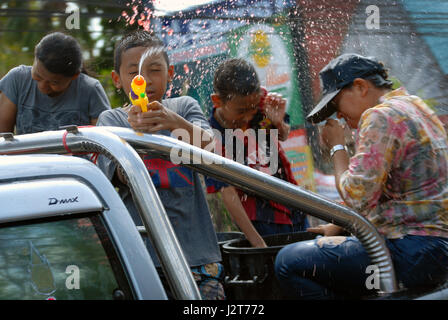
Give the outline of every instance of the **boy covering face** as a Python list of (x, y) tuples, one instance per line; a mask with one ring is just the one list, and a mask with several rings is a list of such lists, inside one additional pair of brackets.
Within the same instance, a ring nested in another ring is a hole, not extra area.
[[(226, 145), (226, 131), (238, 129), (249, 132), (251, 129), (255, 136), (247, 138), (255, 140), (256, 150), (251, 150), (250, 142), (244, 144), (244, 164), (296, 185), (289, 162), (278, 141), (271, 136), (276, 129), (280, 140), (287, 140), (290, 128), (285, 119), (286, 100), (276, 93), (269, 93), (261, 87), (255, 68), (243, 59), (229, 59), (220, 64), (215, 72), (213, 85), (215, 90), (211, 97), (214, 107), (210, 120), (211, 127), (220, 132), (222, 147), (236, 156), (238, 150), (227, 150), (234, 148)], [(306, 216), (299, 211), (288, 208), (278, 203), (259, 197), (249, 196), (236, 188), (207, 177), (208, 192), (212, 193), (220, 191), (225, 205), (233, 219), (253, 247), (267, 247), (262, 236), (283, 233), (288, 233), (305, 230), (306, 225)], [(259, 134), (263, 129), (269, 137), (263, 142)], [(278, 163), (278, 168), (272, 165), (273, 160)]]

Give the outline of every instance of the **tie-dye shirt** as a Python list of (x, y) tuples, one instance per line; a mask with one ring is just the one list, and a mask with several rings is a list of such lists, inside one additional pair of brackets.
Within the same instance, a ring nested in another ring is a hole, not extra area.
[(401, 87), (380, 98), (380, 104), (365, 111), (362, 115), (359, 123), (356, 144), (356, 153), (350, 160), (349, 168), (342, 175), (340, 181), (340, 189), (347, 204), (365, 216), (386, 238), (397, 238), (407, 235), (427, 235), (448, 237), (448, 150), (446, 133), (442, 124), (434, 112), (419, 97), (410, 95)]

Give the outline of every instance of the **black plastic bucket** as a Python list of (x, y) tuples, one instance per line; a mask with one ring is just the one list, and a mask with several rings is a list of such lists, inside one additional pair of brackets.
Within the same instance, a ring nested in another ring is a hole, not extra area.
[(306, 232), (299, 232), (295, 233), (280, 234), (262, 237), (268, 247), (266, 248), (253, 248), (247, 240), (231, 240), (223, 244), (222, 249), (224, 255), (223, 260), (223, 264), (229, 266), (226, 270), (225, 285), (226, 294), (229, 299), (243, 300), (248, 299), (255, 299), (259, 300), (266, 299), (274, 300), (283, 298), (280, 288), (274, 273), (274, 264), (276, 255), (285, 245), (296, 242), (310, 240), (316, 238), (318, 234)]
[(230, 268), (228, 261), (229, 261), (228, 254), (223, 251), (223, 245), (233, 240), (242, 240), (246, 239), (244, 233), (240, 232), (219, 232), (217, 233), (216, 233), (221, 254), (222, 258), (222, 264), (224, 268), (224, 273), (227, 274), (227, 273)]

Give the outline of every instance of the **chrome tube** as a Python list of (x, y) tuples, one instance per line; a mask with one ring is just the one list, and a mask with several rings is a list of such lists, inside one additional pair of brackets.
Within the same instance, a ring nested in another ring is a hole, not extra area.
[(200, 294), (191, 272), (164, 208), (147, 170), (140, 157), (128, 143), (114, 134), (100, 128), (79, 128), (74, 127), (66, 131), (51, 131), (4, 138), (0, 138), (0, 155), (40, 153), (58, 153), (99, 152), (111, 158), (121, 166), (128, 181), (134, 200), (139, 211), (144, 225), (155, 248), (166, 276), (176, 298), (184, 300), (201, 300)]
[(380, 294), (386, 294), (398, 291), (395, 274), (389, 251), (383, 238), (369, 221), (348, 207), (339, 204), (317, 194), (303, 189), (297, 186), (273, 177), (238, 163), (170, 137), (137, 133), (129, 129), (113, 127), (103, 127), (125, 140), (140, 152), (159, 156), (169, 160), (171, 155), (182, 154), (183, 165), (209, 176), (214, 177), (235, 186), (244, 191), (302, 210), (315, 217), (340, 226), (354, 234), (359, 240), (371, 259), (371, 264), (378, 267), (380, 274)]

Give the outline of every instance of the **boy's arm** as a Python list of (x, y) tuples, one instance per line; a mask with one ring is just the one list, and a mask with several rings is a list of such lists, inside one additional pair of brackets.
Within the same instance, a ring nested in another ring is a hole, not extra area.
[(278, 130), (278, 136), (280, 141), (284, 141), (288, 138), (289, 134), (290, 128), (289, 124), (285, 123), (284, 120), (286, 109), (286, 100), (280, 94), (270, 92), (266, 97), (264, 103), (264, 110), (267, 117)]
[[(177, 129), (183, 129), (187, 131), (189, 135), (190, 139), (190, 141), (185, 141), (200, 148), (204, 148), (210, 144), (210, 143), (213, 139), (212, 135), (206, 130), (188, 121), (180, 116), (176, 114), (177, 118), (177, 127), (174, 128)], [(193, 138), (196, 134), (199, 137), (201, 137), (200, 141), (195, 142)], [(195, 145), (195, 143), (196, 143), (201, 145)]]
[(190, 138), (190, 141), (184, 141), (192, 144), (195, 142), (193, 138), (195, 135), (200, 137), (200, 144), (196, 147), (204, 148), (209, 145), (212, 140), (212, 135), (206, 130), (190, 122), (170, 109), (164, 107), (161, 103), (156, 101), (149, 104), (147, 112), (142, 112), (139, 106), (131, 106), (131, 107), (128, 113), (128, 120), (131, 126), (134, 130), (146, 133), (155, 133), (161, 130), (168, 130), (171, 132), (174, 130), (181, 129), (185, 130)]
[(6, 96), (6, 94), (0, 92), (0, 132), (14, 132), (14, 128), (16, 120), (17, 108), (15, 104)]
[(24, 82), (32, 81), (30, 75), (27, 71), (25, 66), (20, 66), (10, 70), (4, 77), (0, 78), (0, 132), (14, 132), (14, 128), (16, 124), (17, 109), (19, 102), (19, 95), (21, 94), (26, 96), (26, 92), (22, 92), (26, 89), (21, 87)]
[(241, 203), (237, 192), (234, 187), (230, 186), (222, 189), (221, 192), (224, 204), (233, 219), (240, 229), (245, 235), (247, 239), (253, 247), (267, 247), (266, 244), (255, 228), (247, 215), (245, 210)]
[(284, 141), (288, 138), (290, 130), (290, 125), (283, 121), (275, 127), (278, 129), (278, 137), (280, 141)]

